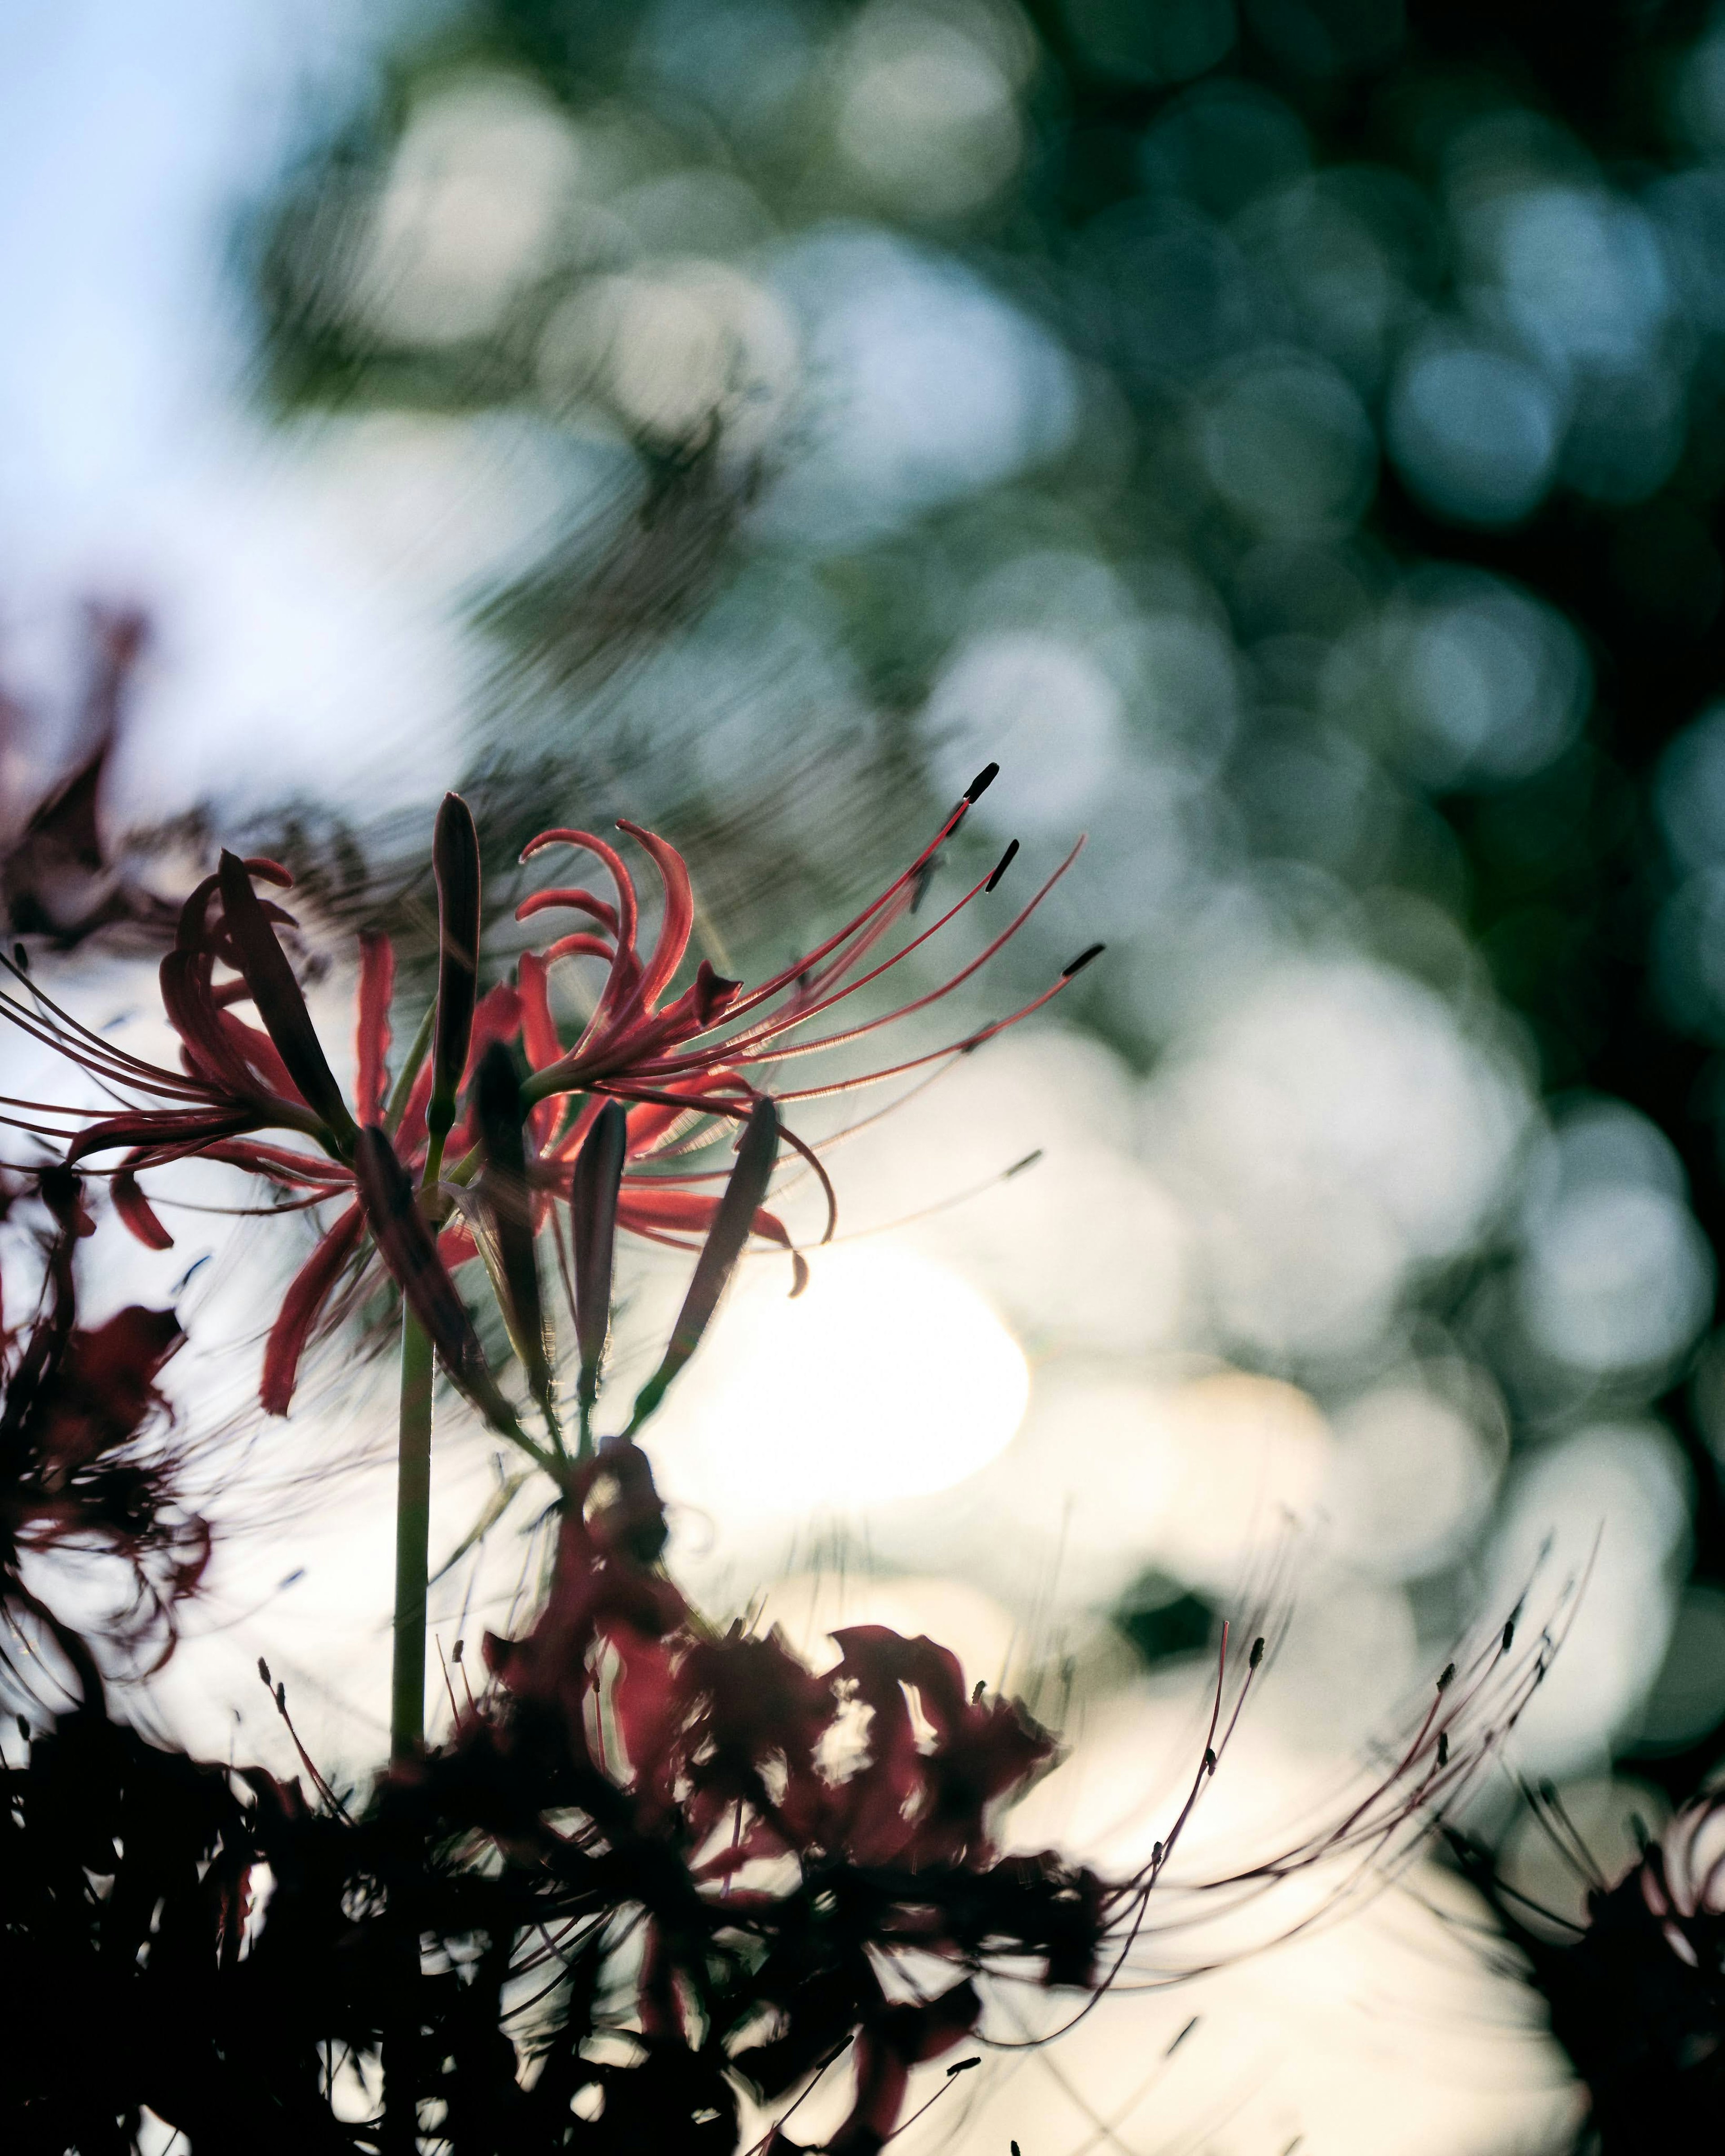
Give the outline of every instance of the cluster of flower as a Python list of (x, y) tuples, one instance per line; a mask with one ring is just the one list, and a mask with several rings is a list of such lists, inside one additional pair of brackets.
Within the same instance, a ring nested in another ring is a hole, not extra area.
[[(781, 2150), (808, 2091), (845, 2059), (850, 2110), (825, 2148), (870, 2156), (901, 2128), (912, 2071), (982, 2029), (991, 1984), (1071, 1988), (1081, 2007), (1127, 1969), (1183, 1831), (1227, 1745), (1264, 1653), (1221, 1661), (1203, 1758), (1149, 1864), (1111, 1883), (1050, 1853), (1001, 1854), (997, 1816), (1055, 1758), (1054, 1740), (1010, 1702), (972, 1691), (943, 1647), (870, 1625), (839, 1631), (830, 1670), (808, 1669), (775, 1634), (709, 1626), (665, 1571), (665, 1517), (636, 1434), (696, 1347), (751, 1237), (792, 1249), (769, 1197), (787, 1104), (824, 1089), (765, 1089), (767, 1066), (868, 1036), (878, 1019), (806, 1037), (800, 1029), (899, 963), (999, 881), (1012, 855), (885, 957), (989, 770), (880, 898), (815, 949), (752, 990), (701, 968), (672, 998), (695, 916), (685, 869), (668, 844), (636, 829), (664, 887), (661, 927), (644, 953), (636, 891), (620, 855), (590, 833), (547, 833), (604, 864), (614, 898), (573, 886), (534, 893), (521, 912), (570, 907), (589, 921), (480, 994), (479, 850), (464, 803), (445, 800), (434, 845), (441, 941), (437, 997), (391, 1082), (389, 946), (363, 949), (355, 1106), (337, 1086), (280, 932), (291, 919), (254, 888), (286, 881), (275, 864), (228, 855), (187, 899), (161, 973), (164, 1009), (182, 1045), (179, 1071), (128, 1054), (48, 998), (18, 953), (3, 1013), (120, 1100), (111, 1113), (13, 1101), (12, 1122), (64, 1142), (64, 1161), (35, 1178), (50, 1218), (41, 1307), (11, 1347), (0, 1440), (0, 1596), (13, 1631), (57, 1642), (84, 1698), (6, 1779), (3, 1953), (23, 1997), (88, 1999), (115, 2036), (90, 2062), (83, 2036), (33, 2005), (4, 2099), (28, 2148), (129, 2148), (144, 2104), (203, 2147), (731, 2151), (747, 2097)], [(71, 1542), (118, 1553), (136, 1583), (131, 1629), (172, 1646), (173, 1606), (198, 1584), (208, 1535), (174, 1497), (157, 1373), (180, 1336), (171, 1314), (128, 1310), (95, 1332), (75, 1327), (73, 1268), (90, 1159), (110, 1152), (113, 1209), (146, 1245), (169, 1240), (138, 1178), (190, 1155), (228, 1163), (337, 1214), (285, 1299), (264, 1353), (262, 1404), (285, 1413), (308, 1343), (381, 1282), (404, 1313), (394, 1758), (357, 1809), (300, 1753), (312, 1790), (195, 1764), (110, 1724), (98, 1655), (24, 1578), (26, 1555)], [(470, 1402), (551, 1477), (559, 1537), (547, 1601), (524, 1637), (485, 1640), (489, 1673), (437, 1746), (423, 1743), (425, 1489), (432, 1383), (417, 1337)], [(1549, 1640), (1514, 1661), (1511, 1627), (1455, 1681), (1452, 1669), (1390, 1771), (1317, 1834), (1201, 1887), (1237, 1907), (1313, 1866), (1369, 1866), (1453, 1802), (1538, 1683)], [(698, 1254), (672, 1337), (619, 1436), (593, 1434), (620, 1230)], [(488, 1362), (453, 1269), (482, 1258), (528, 1397), (512, 1401)], [(578, 957), (603, 965), (603, 991), (572, 1045), (555, 1025), (547, 969)], [(544, 1241), (568, 1294), (578, 1430), (565, 1444), (558, 1336), (541, 1272)], [(950, 994), (1040, 904), (1048, 882), (978, 957), (906, 1012)], [(971, 1049), (1011, 1017), (895, 1065), (893, 1075)], [(1089, 952), (1012, 1018), (1056, 994)]]

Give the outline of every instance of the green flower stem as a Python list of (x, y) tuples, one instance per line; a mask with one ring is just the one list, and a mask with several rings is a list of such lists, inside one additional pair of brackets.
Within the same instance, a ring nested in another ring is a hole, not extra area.
[(393, 1137), (399, 1128), (416, 1080), (429, 1050), (435, 1017), (435, 1002), (429, 1004), (405, 1057), (390, 1096), (385, 1115), (385, 1127)]
[(405, 1303), (403, 1312), (397, 1508), (396, 1565), (391, 1722), (391, 1758), (398, 1764), (415, 1758), (424, 1748), (431, 1449), (434, 1362), (430, 1338)]
[[(396, 1565), (391, 1727), (391, 1760), (400, 1763), (418, 1756), (424, 1749), (431, 1450), (434, 1358), (429, 1337), (403, 1300), (398, 1464)], [(433, 1189), (440, 1174), (444, 1133), (432, 1132), (422, 1175), (421, 1193)]]

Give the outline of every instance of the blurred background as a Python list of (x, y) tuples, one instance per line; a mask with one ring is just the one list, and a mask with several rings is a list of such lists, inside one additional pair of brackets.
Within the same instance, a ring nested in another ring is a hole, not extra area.
[[(796, 1306), (763, 1264), (666, 1416), (658, 1455), (680, 1509), (682, 1566), (715, 1607), (762, 1606), (805, 1645), (860, 1616), (950, 1639), (975, 1673), (1010, 1675), (1075, 1746), (1024, 1830), (1113, 1857), (1148, 1841), (1161, 1776), (1188, 1760), (1218, 1623), (1278, 1581), (1292, 1623), (1209, 1828), (1216, 1848), (1295, 1812), (1387, 1730), (1464, 1630), (1592, 1566), (1575, 1629), (1519, 1735), (1516, 1765), (1559, 1780), (1609, 1869), (1725, 1746), (1725, 1334), (1713, 1332), (1725, 1168), (1725, 15), (1683, 0), (586, 0), (13, 5), (1, 22), (0, 674), (10, 835), (85, 742), (92, 602), (147, 619), (99, 807), (109, 844), (162, 891), (203, 834), (266, 831), (304, 873), (329, 942), (331, 1030), (347, 1024), (347, 928), (393, 904), (443, 787), (470, 788), (500, 847), (549, 822), (646, 820), (689, 853), (716, 963), (778, 964), (886, 881), (985, 761), (1004, 767), (965, 834), (980, 868), (1014, 837), (1020, 901), (1086, 830), (1088, 848), (1019, 938), (951, 1004), (885, 1037), (909, 1057), (1024, 999), (1095, 938), (1109, 950), (1059, 1001), (839, 1151), (843, 1236)], [(1477, 2151), (1560, 2147), (1576, 2102), (1532, 2007), (1469, 1938), (1466, 1896), (1432, 1867), (1348, 1927), (1186, 1991), (1112, 1999), (1067, 2049), (1028, 2054), (917, 2132), (978, 2148)], [(169, 1669), (157, 1711), (202, 1742), (280, 1743), (243, 1682), (259, 1646), (298, 1680), (316, 1744), (359, 1762), (380, 1729), (388, 1515), (362, 1476), (343, 1502), (240, 1523), (206, 1630)], [(249, 1229), (188, 1218), (160, 1279), (221, 1251), (192, 1294), (232, 1340), (254, 1338), (272, 1258)], [(141, 962), (100, 937), (55, 963), (80, 1010), (146, 1032)], [(266, 1442), (274, 1474), (341, 1452), (365, 1382), (351, 1376)], [(490, 1570), (449, 1575), (445, 1630), (505, 1617), (521, 1563), (506, 1519)], [(493, 1473), (478, 1440), (445, 1455), (446, 1547), (459, 1542)], [(647, 1340), (677, 1284), (642, 1267), (624, 1338)], [(1486, 1793), (1516, 1851), (1509, 1777)]]

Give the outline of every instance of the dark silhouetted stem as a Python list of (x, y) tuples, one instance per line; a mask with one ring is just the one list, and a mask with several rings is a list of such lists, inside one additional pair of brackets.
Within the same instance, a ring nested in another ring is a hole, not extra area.
[(391, 1727), (391, 1759), (400, 1763), (417, 1757), (424, 1744), (431, 1442), (433, 1408), (433, 1351), (429, 1336), (410, 1308), (404, 1306), (403, 1313), (397, 1509), (397, 1534)]

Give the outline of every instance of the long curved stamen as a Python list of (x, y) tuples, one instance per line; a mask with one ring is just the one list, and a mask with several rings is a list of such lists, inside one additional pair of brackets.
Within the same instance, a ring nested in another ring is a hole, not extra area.
[[(25, 1034), (112, 1084), (145, 1086), (170, 1097), (200, 1098), (208, 1090), (203, 1084), (117, 1049), (77, 1022), (20, 974), (30, 988), (36, 1003), (52, 1014), (52, 1022), (8, 994), (0, 993), (0, 1010)], [(18, 969), (0, 957), (0, 967), (17, 974)]]
[(850, 1078), (834, 1081), (826, 1086), (777, 1091), (774, 1096), (782, 1101), (810, 1101), (857, 1091), (953, 1056), (971, 1053), (988, 1040), (1029, 1016), (1065, 990), (1071, 976), (1065, 974), (1010, 1014), (987, 1024), (966, 1037), (894, 1065)]
[(954, 808), (935, 835), (907, 868), (900, 874), (873, 902), (822, 943), (739, 998), (726, 1015), (732, 1021), (762, 1004), (810, 973), (896, 898), (911, 896), (916, 880), (942, 845), (956, 833), (968, 811), (970, 802), (968, 795)]
[(876, 923), (853, 949), (839, 952), (816, 977), (800, 976), (793, 1006), (772, 1014), (731, 1038), (741, 1048), (748, 1048), (807, 1021), (871, 983), (909, 957), (946, 927), (988, 886), (985, 880), (976, 884), (918, 936), (866, 973), (827, 993), (827, 984), (838, 980), (901, 918), (903, 906)]
[(823, 1001), (778, 1022), (770, 1020), (754, 1030), (747, 1045), (727, 1050), (726, 1060), (738, 1063), (784, 1060), (847, 1044), (939, 1002), (980, 970), (1019, 930), (1074, 864), (1085, 843), (1081, 839), (1009, 926), (1000, 932), (979, 955), (940, 986), (905, 1006), (839, 1034), (785, 1047), (757, 1050), (755, 1042), (775, 1040), (778, 1031), (804, 1023), (884, 974), (936, 933), (986, 887), (986, 880), (978, 884), (938, 921), (901, 951)]

